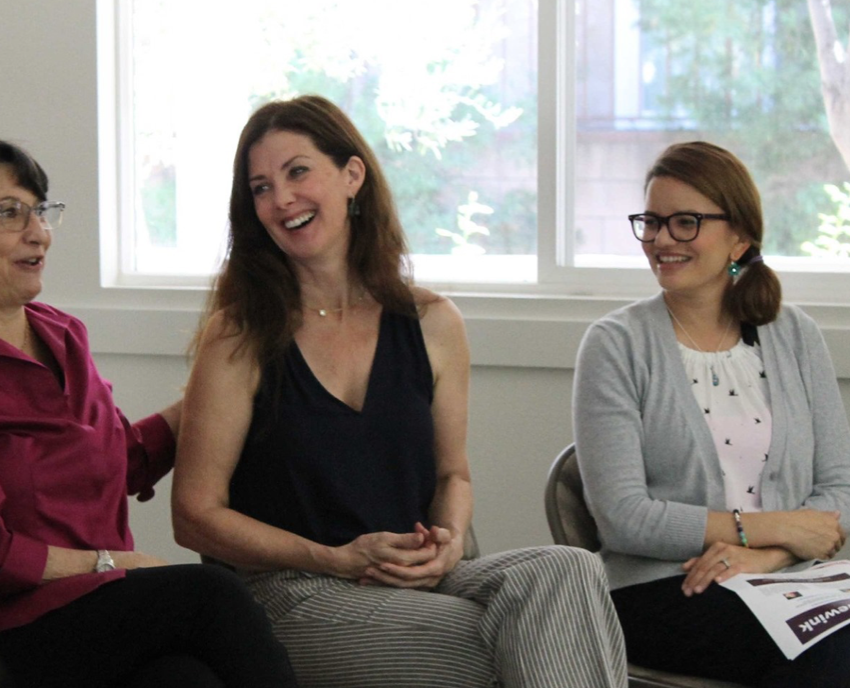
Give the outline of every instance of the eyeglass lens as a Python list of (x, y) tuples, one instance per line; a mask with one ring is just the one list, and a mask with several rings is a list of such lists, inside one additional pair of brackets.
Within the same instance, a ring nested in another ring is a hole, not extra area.
[(671, 216), (665, 220), (652, 215), (640, 215), (631, 220), (636, 236), (641, 240), (651, 240), (659, 233), (662, 224), (666, 224), (673, 239), (680, 241), (687, 241), (695, 239), (700, 227), (700, 218), (694, 215), (684, 213)]
[(60, 226), (65, 204), (58, 202), (45, 201), (34, 207), (17, 200), (7, 200), (0, 202), (0, 227), (5, 231), (18, 232), (24, 230), (29, 221), (31, 213), (35, 214), (41, 226), (47, 229), (55, 229)]

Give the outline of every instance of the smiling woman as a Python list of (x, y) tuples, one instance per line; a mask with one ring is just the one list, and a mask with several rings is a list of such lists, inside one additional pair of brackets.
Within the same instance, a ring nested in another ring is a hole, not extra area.
[(845, 529), (850, 523), (850, 429), (824, 342), (814, 322), (794, 306), (782, 305), (778, 279), (761, 256), (763, 229), (759, 194), (746, 168), (732, 153), (706, 142), (688, 142), (668, 147), (649, 169), (644, 212), (630, 218), (662, 293), (614, 312), (590, 326), (582, 342), (577, 363), (573, 404), (578, 457), (588, 503), (599, 528), (602, 552), (631, 661), (647, 667), (773, 688), (805, 685), (826, 688), (850, 685), (850, 628), (844, 628), (790, 662), (736, 594), (718, 585), (737, 573), (772, 572), (804, 561), (832, 558), (845, 542)]
[(249, 157), (249, 178), (257, 216), (270, 233), (272, 239), (282, 251), (296, 261), (305, 260), (310, 254), (317, 255), (327, 254), (334, 260), (344, 259), (348, 251), (348, 233), (341, 230), (346, 227), (345, 217), (363, 182), (365, 165), (359, 157), (352, 155), (340, 169), (333, 160), (319, 151), (308, 136), (286, 131), (274, 131), (268, 133), (252, 147)]
[(173, 520), (178, 542), (237, 568), (266, 609), (278, 636), (290, 651), (297, 674), (309, 685), (354, 685), (365, 688), (415, 685), (559, 688), (564, 685), (625, 686), (624, 648), (599, 562), (588, 551), (542, 546), (461, 561), (472, 510), (471, 480), (466, 449), (469, 355), (463, 321), (452, 301), (412, 284), (406, 266), (406, 246), (387, 183), (370, 147), (340, 108), (319, 96), (303, 96), (262, 106), (248, 119), (237, 147), (231, 196), (230, 252), (216, 286), (201, 333), (188, 387), (174, 483)]
[(3, 387), (0, 396), (0, 661), (15, 686), (162, 686), (180, 676), (180, 685), (198, 688), (295, 686), (286, 653), (273, 639), (266, 618), (234, 575), (196, 565), (168, 567), (163, 560), (135, 551), (128, 523), (127, 494), (137, 494), (143, 502), (153, 496), (153, 485), (170, 470), (181, 413), (180, 402), (131, 426), (113, 403), (110, 385), (99, 376), (89, 351), (86, 330), (79, 320), (34, 299), (41, 293), (45, 259), (65, 206), (46, 200), (49, 180), (40, 165), (19, 147), (0, 141), (0, 377)]

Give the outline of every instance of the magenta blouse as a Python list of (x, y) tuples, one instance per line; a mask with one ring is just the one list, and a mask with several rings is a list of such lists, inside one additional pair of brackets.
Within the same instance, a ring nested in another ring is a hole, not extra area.
[(32, 303), (25, 306), (30, 325), (51, 350), (62, 372), (60, 381), (51, 370), (0, 339), (0, 630), (21, 626), (88, 593), (103, 584), (124, 576), (124, 570), (84, 574), (41, 583), (49, 545), (78, 549), (133, 550), (133, 541), (128, 522), (128, 493), (146, 501), (153, 496), (153, 485), (172, 468), (176, 442), (164, 418), (156, 414), (131, 425), (114, 405), (110, 386), (97, 372), (89, 350), (86, 329), (79, 320), (44, 304)]

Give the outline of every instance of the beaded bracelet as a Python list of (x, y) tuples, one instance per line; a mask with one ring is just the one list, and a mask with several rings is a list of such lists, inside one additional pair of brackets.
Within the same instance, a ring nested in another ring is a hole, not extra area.
[(741, 543), (743, 547), (749, 548), (749, 543), (742, 524), (741, 513), (740, 509), (734, 509), (733, 514), (735, 521), (736, 529)]

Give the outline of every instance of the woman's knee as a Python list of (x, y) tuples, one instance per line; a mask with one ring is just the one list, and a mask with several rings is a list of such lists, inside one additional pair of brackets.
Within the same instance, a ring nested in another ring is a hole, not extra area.
[(553, 571), (560, 577), (567, 578), (576, 577), (591, 580), (602, 581), (607, 585), (607, 580), (602, 562), (596, 554), (584, 549), (559, 545), (555, 545), (541, 548), (538, 564), (541, 568)]

